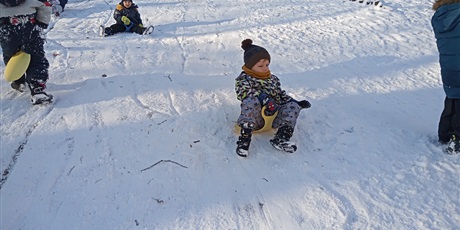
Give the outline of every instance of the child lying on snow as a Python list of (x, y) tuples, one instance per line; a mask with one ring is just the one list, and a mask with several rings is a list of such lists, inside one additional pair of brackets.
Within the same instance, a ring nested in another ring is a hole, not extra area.
[(278, 128), (274, 138), (269, 141), (274, 148), (288, 152), (295, 152), (297, 148), (295, 143), (289, 141), (293, 134), (296, 121), (301, 109), (310, 107), (312, 105), (306, 100), (298, 101), (287, 95), (285, 91), (281, 89), (280, 82), (278, 77), (270, 73), (269, 65), (271, 60), (269, 54), (265, 48), (251, 44), (253, 40), (247, 39), (242, 42), (242, 47), (244, 51), (244, 61), (243, 70), (240, 75), (236, 78), (236, 84), (235, 88), (237, 96), (237, 99), (241, 101), (241, 113), (238, 119), (237, 123), (241, 128), (241, 134), (237, 142), (237, 146), (236, 153), (240, 156), (244, 157), (248, 156), (248, 151), (251, 140), (252, 132), (261, 128), (265, 125), (261, 113), (262, 106), (267, 106), (266, 115), (273, 115), (277, 111), (279, 112), (273, 122), (273, 128)]

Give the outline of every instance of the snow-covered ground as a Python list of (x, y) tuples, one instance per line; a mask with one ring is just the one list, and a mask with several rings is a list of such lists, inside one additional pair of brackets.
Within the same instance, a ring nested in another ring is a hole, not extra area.
[[(122, 34), (104, 38), (98, 37), (98, 26), (114, 24), (112, 15), (116, 0), (70, 0), (62, 17), (56, 20), (47, 34), (46, 52), (51, 65), (48, 89), (57, 99), (53, 105), (32, 107), (28, 94), (20, 95), (13, 93), (7, 81), (1, 80), (1, 221), (0, 229), (58, 229), (275, 229), (460, 229), (460, 155), (445, 155), (437, 141), (437, 125), (444, 99), (439, 73), (438, 55), (430, 22), (432, 14), (431, 1), (405, 0), (388, 0), (380, 7), (342, 0), (136, 0), (145, 24), (156, 26), (153, 35)], [(270, 52), (272, 58), (271, 71), (281, 79), (283, 88), (296, 99), (308, 99), (313, 107), (302, 111), (292, 140), (298, 143), (298, 152), (287, 154), (274, 150), (268, 142), (274, 132), (254, 135), (248, 158), (239, 158), (235, 152), (237, 136), (233, 129), (240, 110), (234, 91), (234, 80), (240, 72), (244, 61), (241, 40), (250, 38)]]

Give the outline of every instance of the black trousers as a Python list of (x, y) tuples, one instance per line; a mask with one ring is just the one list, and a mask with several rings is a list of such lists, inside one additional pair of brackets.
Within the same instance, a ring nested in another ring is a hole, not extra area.
[(439, 141), (444, 142), (448, 142), (452, 135), (457, 135), (455, 136), (460, 137), (460, 99), (450, 99), (446, 97), (444, 103), (444, 109), (441, 115), (439, 123), (438, 133)]
[(60, 0), (60, 4), (63, 10), (64, 10), (65, 6), (68, 2), (68, 0)]
[(48, 73), (49, 63), (45, 56), (44, 45), (44, 40), (41, 36), (39, 30), (35, 28), (34, 24), (27, 22), (27, 23), (14, 26), (9, 24), (0, 25), (0, 43), (3, 53), (3, 58), (5, 65), (6, 65), (12, 56), (21, 50), (31, 55), (31, 60), (28, 68), (25, 74), (19, 81), (23, 82), (24, 81), (30, 82), (32, 80), (40, 80), (44, 82), (48, 81)]
[(126, 28), (124, 24), (118, 24), (118, 23), (110, 26), (110, 27), (112, 34), (114, 34), (124, 32), (133, 32), (139, 34), (143, 34), (143, 33), (145, 29), (146, 28), (140, 27), (137, 25), (132, 25), (132, 27), (128, 30), (130, 31), (126, 31)]

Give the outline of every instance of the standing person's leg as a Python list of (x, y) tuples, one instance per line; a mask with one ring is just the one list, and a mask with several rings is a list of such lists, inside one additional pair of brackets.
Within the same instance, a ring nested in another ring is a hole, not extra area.
[(453, 133), (456, 137), (460, 138), (460, 99), (451, 99), (453, 102), (453, 115), (451, 120), (452, 128), (452, 135)]
[(452, 136), (454, 130), (452, 124), (452, 120), (455, 113), (455, 104), (453, 99), (450, 99), (446, 97), (444, 101), (444, 108), (441, 115), (438, 128), (438, 134), (439, 142), (443, 143), (444, 144), (448, 143)]
[(46, 87), (46, 83), (49, 77), (48, 73), (49, 63), (45, 55), (44, 44), (45, 40), (42, 36), (42, 30), (35, 28), (35, 25), (31, 23), (27, 23), (24, 27), (25, 30), (24, 33), (30, 32), (24, 45), (23, 51), (31, 55), (31, 58), (28, 69), (26, 71), (26, 81), (28, 85), (31, 92), (31, 98), (32, 104), (39, 104), (46, 103), (52, 101), (53, 96), (45, 92)]
[(456, 154), (460, 153), (460, 99), (449, 99), (453, 102), (449, 103), (452, 105), (452, 110), (451, 108), (452, 113), (448, 115), (451, 115), (451, 123), (452, 135), (450, 140), (448, 144), (447, 143), (446, 152), (449, 154)]
[[(3, 53), (3, 61), (6, 66), (11, 57), (19, 51), (22, 45), (22, 40), (20, 35), (19, 37), (18, 32), (16, 27), (12, 25), (0, 25), (0, 45), (2, 49)], [(16, 80), (11, 83), (11, 87), (16, 90), (23, 92), (26, 89), (25, 84), (25, 74), (20, 79)]]
[(65, 6), (68, 2), (68, 0), (60, 0), (60, 4), (62, 8), (62, 11), (64, 11)]
[(40, 31), (34, 28), (34, 25), (30, 24), (25, 25), (32, 31), (30, 35), (29, 40), (24, 46), (24, 52), (25, 52), (31, 55), (30, 65), (26, 71), (26, 80), (33, 95), (36, 90), (37, 94), (45, 89), (45, 84), (49, 77), (48, 73), (49, 63), (45, 55), (44, 44), (44, 40), (41, 36)]

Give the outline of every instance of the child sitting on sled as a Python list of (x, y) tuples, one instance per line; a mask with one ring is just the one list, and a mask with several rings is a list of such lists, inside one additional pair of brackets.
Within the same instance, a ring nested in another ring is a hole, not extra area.
[(106, 36), (113, 35), (117, 33), (126, 32), (141, 34), (148, 34), (153, 31), (153, 27), (151, 26), (147, 28), (143, 26), (139, 11), (138, 10), (138, 6), (131, 1), (133, 0), (122, 0), (116, 7), (113, 16), (116, 21), (116, 23), (110, 26), (105, 28), (101, 26), (101, 36)]
[(237, 99), (241, 101), (241, 113), (236, 124), (241, 128), (241, 134), (238, 139), (236, 153), (240, 156), (247, 157), (253, 131), (261, 129), (264, 125), (264, 120), (261, 113), (263, 107), (265, 107), (265, 115), (270, 116), (276, 114), (273, 124), (273, 128), (278, 129), (274, 137), (270, 142), (276, 149), (288, 152), (295, 152), (297, 148), (295, 143), (289, 141), (293, 134), (296, 121), (301, 109), (310, 107), (312, 105), (306, 100), (298, 101), (289, 96), (281, 87), (279, 78), (270, 72), (269, 65), (271, 60), (270, 55), (265, 48), (253, 44), (251, 39), (242, 40), (242, 48), (244, 51), (244, 63), (241, 74), (236, 79), (236, 89)]

